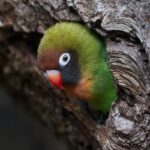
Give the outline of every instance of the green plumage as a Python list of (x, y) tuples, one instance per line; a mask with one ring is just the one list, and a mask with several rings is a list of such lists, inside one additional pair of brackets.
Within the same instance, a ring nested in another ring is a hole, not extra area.
[(76, 50), (79, 56), (79, 62), (81, 73), (81, 75), (85, 75), (90, 76), (92, 82), (92, 86), (90, 91), (93, 98), (89, 100), (89, 101), (93, 107), (102, 111), (105, 112), (109, 111), (111, 107), (112, 103), (116, 98), (116, 90), (114, 85), (113, 78), (108, 66), (106, 56), (106, 50), (104, 45), (96, 35), (92, 33), (89, 29), (79, 23), (63, 22), (64, 23), (59, 23), (50, 28), (46, 31), (42, 40), (41, 41), (38, 52), (39, 55), (49, 48), (58, 50), (61, 49), (65, 49)]

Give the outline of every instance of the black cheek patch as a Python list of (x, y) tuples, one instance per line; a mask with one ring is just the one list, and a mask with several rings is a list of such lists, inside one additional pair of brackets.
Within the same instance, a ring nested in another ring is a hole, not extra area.
[(80, 78), (80, 69), (78, 61), (78, 55), (76, 51), (69, 51), (70, 56), (71, 56), (70, 60), (66, 66), (60, 68), (61, 74), (62, 72), (62, 77), (63, 85), (73, 85), (77, 84)]

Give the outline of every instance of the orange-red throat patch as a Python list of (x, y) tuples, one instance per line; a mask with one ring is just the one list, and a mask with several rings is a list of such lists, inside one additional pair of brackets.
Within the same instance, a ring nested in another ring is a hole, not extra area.
[(91, 93), (91, 88), (92, 84), (91, 86), (92, 83), (90, 78), (82, 78), (77, 85), (71, 86), (72, 85), (68, 86), (67, 87), (66, 85), (65, 90), (68, 94), (69, 95), (75, 97), (80, 98), (84, 100), (90, 100), (92, 96)]

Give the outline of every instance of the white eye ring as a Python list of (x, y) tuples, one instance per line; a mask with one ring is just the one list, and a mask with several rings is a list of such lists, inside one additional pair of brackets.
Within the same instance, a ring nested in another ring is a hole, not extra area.
[(59, 63), (62, 67), (63, 66), (67, 65), (70, 60), (70, 54), (68, 53), (64, 53), (60, 56), (59, 61)]

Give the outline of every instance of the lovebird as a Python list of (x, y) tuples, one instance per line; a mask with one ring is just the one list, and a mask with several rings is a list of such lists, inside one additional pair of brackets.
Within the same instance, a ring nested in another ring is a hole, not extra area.
[(64, 90), (66, 94), (72, 97), (79, 98), (88, 102), (94, 109), (99, 110), (103, 112), (108, 112), (112, 106), (112, 102), (117, 98), (116, 90), (112, 74), (109, 68), (107, 61), (107, 57), (106, 48), (104, 42), (94, 33), (85, 26), (79, 23), (71, 22), (60, 22), (62, 23), (57, 23), (46, 30), (40, 42), (38, 49), (38, 64), (40, 69), (45, 73), (48, 80), (51, 84), (60, 89)]

